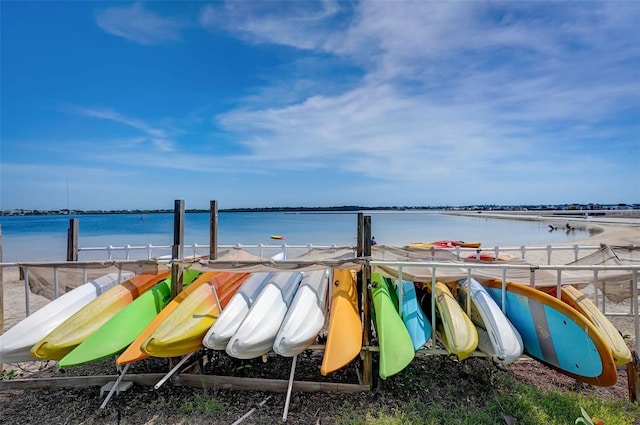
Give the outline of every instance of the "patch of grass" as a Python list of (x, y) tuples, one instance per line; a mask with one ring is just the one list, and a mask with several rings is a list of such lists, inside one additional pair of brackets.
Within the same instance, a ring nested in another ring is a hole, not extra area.
[(213, 395), (206, 391), (198, 392), (194, 392), (192, 400), (184, 400), (180, 406), (180, 411), (189, 414), (197, 414), (209, 416), (223, 412), (225, 408), (224, 404), (217, 400)]
[(640, 405), (624, 400), (609, 400), (600, 398), (594, 394), (585, 394), (569, 391), (547, 390), (523, 383), (508, 374), (481, 361), (466, 361), (443, 367), (445, 360), (434, 359), (426, 369), (423, 365), (412, 365), (400, 374), (385, 381), (380, 395), (368, 406), (363, 409), (351, 409), (347, 406), (333, 417), (338, 425), (403, 425), (407, 424), (456, 425), (505, 424), (505, 417), (514, 417), (518, 425), (573, 425), (576, 419), (582, 416), (581, 407), (591, 416), (602, 419), (606, 425), (640, 425)]
[(10, 380), (15, 379), (21, 375), (16, 372), (16, 370), (12, 369), (3, 369), (0, 373), (0, 380)]

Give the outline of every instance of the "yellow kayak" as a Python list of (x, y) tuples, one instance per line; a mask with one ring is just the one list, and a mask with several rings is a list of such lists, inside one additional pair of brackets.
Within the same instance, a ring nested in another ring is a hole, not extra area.
[(208, 283), (219, 272), (203, 272), (197, 279), (181, 292), (164, 308), (160, 312), (152, 321), (117, 359), (116, 364), (121, 365), (144, 359), (149, 357), (149, 355), (141, 351), (140, 346), (151, 334), (182, 302), (186, 297), (192, 293), (199, 287)]
[[(453, 296), (450, 290), (446, 284), (440, 282), (436, 282), (436, 296), (435, 301), (436, 307), (439, 317), (437, 328), (443, 343), (447, 351), (459, 360), (463, 360), (467, 358), (476, 350), (478, 343), (478, 334), (474, 324), (464, 311)], [(431, 297), (426, 297), (424, 302), (431, 303)], [(429, 290), (433, 287), (429, 281), (426, 285)]]
[[(610, 346), (615, 364), (619, 366), (625, 365), (631, 362), (632, 356), (631, 352), (620, 333), (611, 322), (586, 295), (573, 286), (563, 286), (561, 293), (561, 300), (579, 312), (591, 322)], [(555, 297), (557, 293), (557, 287), (544, 287), (539, 289)]]
[(214, 323), (220, 313), (214, 293), (214, 288), (220, 304), (223, 309), (232, 297), (248, 277), (249, 273), (240, 273), (222, 272), (213, 277), (206, 285), (201, 285), (186, 297), (157, 327), (140, 345), (141, 351), (149, 356), (160, 357), (175, 357), (185, 355), (196, 351), (204, 347), (202, 341), (204, 336)]
[(171, 271), (164, 271), (156, 274), (145, 274), (137, 275), (119, 285), (113, 287), (92, 301), (66, 320), (31, 348), (31, 353), (35, 358), (43, 360), (60, 360), (116, 314), (145, 292), (161, 281), (170, 277)]
[(326, 345), (321, 367), (321, 375), (327, 375), (347, 365), (358, 355), (362, 347), (362, 326), (358, 309), (357, 292), (353, 271), (333, 269), (331, 306), (329, 312), (329, 321)]

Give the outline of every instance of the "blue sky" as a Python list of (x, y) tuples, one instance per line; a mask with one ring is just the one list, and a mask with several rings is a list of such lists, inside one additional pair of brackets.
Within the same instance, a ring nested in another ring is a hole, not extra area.
[(640, 203), (640, 8), (637, 2), (526, 2), (326, 1), (135, 2), (1, 2), (1, 209), (116, 209), (173, 208), (173, 200), (184, 199), (187, 208), (208, 208), (209, 200), (218, 200), (220, 208), (275, 206), (537, 204), (570, 203)]

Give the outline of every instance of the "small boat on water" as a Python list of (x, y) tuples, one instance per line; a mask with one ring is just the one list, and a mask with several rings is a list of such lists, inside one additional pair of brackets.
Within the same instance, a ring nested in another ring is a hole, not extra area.
[(442, 240), (428, 243), (418, 242), (414, 242), (409, 245), (413, 247), (432, 248), (454, 248), (458, 247), (465, 248), (479, 248), (482, 244), (479, 242), (468, 242), (452, 240)]
[(286, 238), (282, 235), (271, 235), (271, 239), (278, 240), (283, 240)]

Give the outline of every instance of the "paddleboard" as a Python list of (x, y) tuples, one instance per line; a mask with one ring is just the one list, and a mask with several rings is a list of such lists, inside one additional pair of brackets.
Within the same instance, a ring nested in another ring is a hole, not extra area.
[(163, 271), (156, 274), (145, 274), (137, 275), (119, 285), (114, 286), (87, 304), (54, 329), (31, 348), (31, 355), (38, 359), (45, 360), (60, 360), (112, 317), (138, 297), (161, 281), (170, 276), (171, 271)]
[[(171, 278), (167, 278), (141, 295), (124, 308), (118, 312), (58, 362), (61, 368), (88, 363), (117, 355), (123, 351), (131, 343), (171, 300)], [(186, 287), (202, 273), (196, 270), (184, 269), (182, 275), (182, 286)]]
[(329, 321), (325, 349), (321, 366), (321, 374), (326, 375), (340, 369), (350, 363), (360, 353), (362, 346), (362, 326), (358, 306), (356, 284), (352, 270), (345, 270), (333, 269), (332, 284), (331, 306), (329, 312)]
[(35, 344), (87, 304), (109, 289), (113, 287), (121, 281), (133, 277), (133, 272), (123, 271), (107, 274), (84, 284), (66, 293), (47, 304), (12, 327), (0, 336), (0, 363), (8, 363), (38, 360), (30, 354), (30, 350)]
[(373, 273), (371, 277), (371, 291), (375, 316), (374, 321), (379, 347), (379, 375), (381, 379), (385, 379), (400, 372), (410, 364), (415, 355), (414, 346), (408, 331), (398, 313), (397, 307), (392, 300), (391, 293), (394, 289), (389, 287), (381, 274)]
[(263, 289), (237, 330), (230, 339), (226, 347), (226, 353), (235, 358), (246, 359), (258, 357), (271, 350), (276, 336), (294, 297), (303, 276), (301, 272), (285, 272), (276, 274)]
[[(522, 355), (524, 348), (522, 338), (511, 322), (507, 318), (501, 309), (485, 289), (476, 280), (472, 278), (469, 285), (466, 279), (460, 281), (460, 288), (457, 292), (457, 298), (464, 311), (469, 312), (469, 316), (476, 327), (478, 334), (478, 349), (491, 357), (493, 361), (505, 365), (511, 364)], [(467, 307), (467, 299), (472, 303)], [(470, 292), (470, 297), (466, 296)]]
[(420, 306), (416, 293), (414, 283), (410, 281), (404, 281), (400, 284), (396, 279), (395, 286), (398, 298), (402, 300), (402, 318), (412, 340), (415, 352), (423, 346), (431, 339), (432, 329), (431, 324)]
[(259, 272), (251, 274), (245, 282), (233, 296), (218, 318), (206, 333), (203, 338), (202, 342), (205, 347), (216, 350), (224, 350), (230, 339), (235, 333), (249, 311), (251, 306), (264, 287), (273, 277), (274, 273)]
[[(562, 286), (561, 295), (561, 300), (585, 316), (598, 330), (607, 342), (611, 349), (614, 360), (617, 366), (625, 365), (631, 362), (632, 356), (631, 352), (620, 333), (611, 322), (586, 295), (576, 288), (572, 286)], [(538, 289), (552, 296), (557, 298), (557, 287), (543, 287)]]
[[(463, 360), (469, 357), (476, 349), (478, 345), (478, 334), (475, 326), (471, 320), (462, 309), (453, 296), (447, 285), (441, 282), (436, 282), (435, 297), (435, 303), (439, 320), (436, 327), (445, 348), (456, 360)], [(431, 294), (422, 301), (429, 307), (431, 306)], [(429, 291), (433, 290), (431, 282), (426, 282), (426, 287)], [(430, 307), (426, 310), (430, 311)]]
[[(526, 354), (556, 370), (580, 381), (599, 386), (611, 386), (617, 382), (617, 371), (610, 347), (592, 323), (580, 313), (562, 301), (531, 287), (512, 282), (506, 282), (506, 316), (516, 328), (522, 337)], [(498, 280), (489, 280), (482, 283), (497, 304), (501, 306), (502, 292), (502, 282)]]
[(327, 311), (327, 297), (329, 277), (331, 269), (305, 272), (303, 278), (273, 343), (273, 352), (286, 357), (292, 357), (300, 353), (314, 343), (325, 323)]
[(208, 285), (203, 285), (199, 287), (184, 300), (148, 337), (140, 346), (141, 350), (148, 355), (156, 357), (176, 357), (188, 354), (203, 348), (202, 341), (205, 333), (209, 330), (229, 301), (247, 278), (248, 273), (238, 273), (222, 272), (211, 279)]

